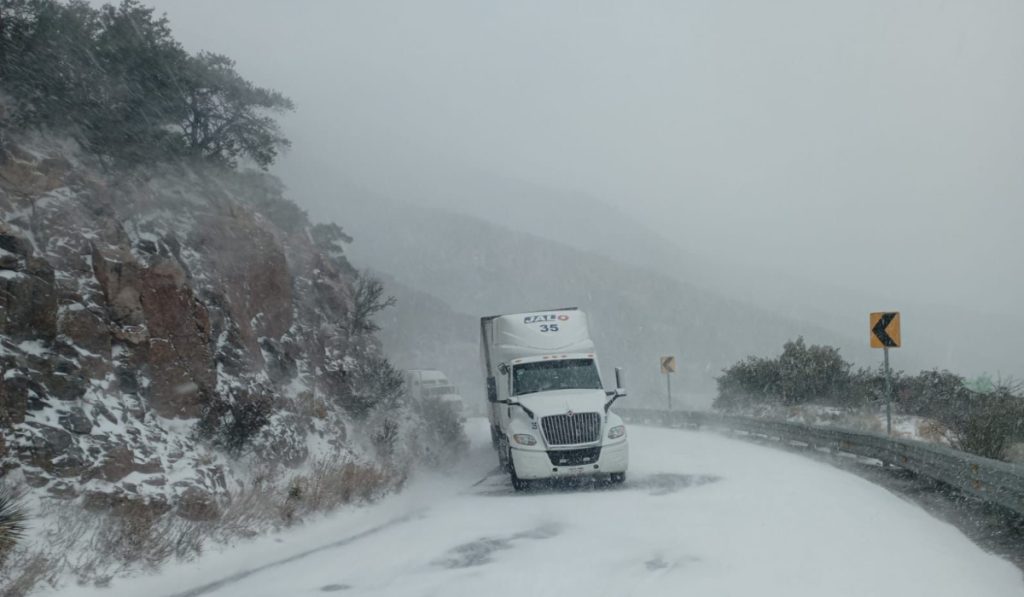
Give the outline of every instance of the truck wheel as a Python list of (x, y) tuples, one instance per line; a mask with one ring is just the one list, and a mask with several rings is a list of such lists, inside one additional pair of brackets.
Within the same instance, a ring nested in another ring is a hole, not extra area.
[(519, 492), (527, 490), (530, 486), (530, 482), (519, 478), (515, 470), (515, 467), (510, 452), (507, 457), (508, 463), (508, 467), (512, 484), (515, 491)]
[(499, 435), (496, 430), (496, 428), (492, 425), (490, 428), (492, 444), (493, 449), (498, 450), (499, 448)]
[(499, 463), (499, 467), (502, 472), (509, 472), (511, 469), (511, 462), (510, 451), (503, 440), (498, 440), (497, 451)]
[(609, 482), (612, 484), (621, 484), (625, 482), (626, 478), (626, 472), (620, 473), (613, 473), (610, 475)]

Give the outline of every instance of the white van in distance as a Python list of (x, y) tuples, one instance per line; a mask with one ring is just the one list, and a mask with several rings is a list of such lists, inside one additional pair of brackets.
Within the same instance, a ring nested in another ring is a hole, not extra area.
[(590, 337), (586, 315), (574, 307), (549, 311), (491, 316), (481, 318), (481, 353), (486, 384), (492, 440), (502, 467), (510, 474), (515, 490), (523, 490), (533, 480), (585, 475), (600, 476), (616, 484), (624, 481), (628, 463), (628, 447), (624, 423), (610, 408), (617, 399), (625, 396), (620, 369), (616, 369), (616, 389), (605, 391), (600, 375), (595, 349)]

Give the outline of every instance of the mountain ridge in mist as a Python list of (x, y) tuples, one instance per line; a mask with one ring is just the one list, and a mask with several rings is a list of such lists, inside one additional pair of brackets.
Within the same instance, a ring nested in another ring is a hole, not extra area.
[[(874, 366), (881, 358), (867, 350), (867, 313), (880, 310), (901, 310), (903, 315), (906, 346), (894, 356), (895, 366), (902, 369), (945, 368), (970, 376), (985, 372), (1005, 376), (1024, 376), (1024, 364), (1015, 356), (1024, 353), (1024, 317), (980, 311), (969, 306), (944, 304), (939, 295), (932, 302), (907, 301), (881, 283), (871, 288), (849, 288), (772, 269), (731, 262), (713, 255), (714, 247), (687, 248), (649, 228), (626, 212), (584, 192), (556, 188), (470, 168), (454, 173), (433, 163), (400, 178), (387, 187), (394, 196), (416, 199), (418, 206), (466, 215), (510, 231), (521, 230), (586, 253), (597, 254), (750, 306), (761, 311), (828, 330), (839, 337), (857, 339), (845, 348), (859, 365)], [(378, 211), (400, 213), (409, 202), (390, 199), (364, 191), (351, 191), (356, 196), (373, 196)], [(878, 266), (887, 270), (912, 267), (894, 260)], [(957, 284), (956, 272), (950, 273), (950, 284)], [(834, 267), (840, 271), (846, 264), (840, 261)]]
[[(424, 337), (437, 337), (437, 367), (464, 370), (465, 361), (478, 367), (476, 317), (489, 313), (529, 311), (559, 305), (576, 305), (588, 311), (606, 376), (613, 366), (625, 365), (631, 372), (631, 380), (638, 402), (659, 400), (665, 393), (657, 365), (660, 354), (676, 354), (682, 366), (673, 386), (699, 398), (703, 407), (711, 400), (719, 370), (751, 354), (775, 354), (785, 341), (803, 335), (809, 342), (854, 347), (854, 341), (805, 322), (780, 317), (654, 272), (523, 232), (513, 231), (469, 216), (435, 208), (415, 206), (378, 198), (339, 205), (339, 212), (357, 240), (349, 250), (353, 261), (397, 279), (402, 286), (439, 299), (435, 304), (415, 296), (416, 305), (399, 304), (382, 324), (400, 326), (400, 331), (384, 330), (385, 344), (400, 354), (396, 360), (404, 365), (409, 356), (431, 350)], [(437, 332), (434, 320), (442, 310), (459, 328), (454, 338)], [(462, 347), (454, 355), (446, 345), (453, 343)], [(387, 340), (405, 335), (405, 342)]]

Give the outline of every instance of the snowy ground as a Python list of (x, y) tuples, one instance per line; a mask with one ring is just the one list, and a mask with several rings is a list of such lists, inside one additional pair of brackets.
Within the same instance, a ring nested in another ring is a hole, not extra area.
[(470, 420), (475, 449), (462, 471), (450, 477), (421, 479), (405, 492), (374, 506), (344, 512), (311, 525), (168, 568), (158, 576), (118, 582), (108, 589), (71, 588), (60, 595), (115, 597), (144, 596), (279, 597), (313, 595), (449, 596), (512, 595), (657, 595), (785, 597), (1024, 595), (1024, 580), (1016, 566), (982, 551), (952, 526), (938, 521), (912, 504), (856, 476), (795, 454), (732, 440), (712, 433), (630, 427), (632, 467), (624, 488), (567, 488), (516, 495), (505, 477), (487, 474), (494, 465), (483, 420)]

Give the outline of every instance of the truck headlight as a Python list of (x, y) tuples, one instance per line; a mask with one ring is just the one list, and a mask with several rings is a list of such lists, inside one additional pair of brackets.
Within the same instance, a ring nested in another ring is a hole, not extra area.
[(608, 436), (609, 439), (615, 439), (621, 437), (625, 435), (626, 429), (622, 424), (618, 426), (614, 426), (609, 429)]
[(516, 443), (523, 445), (531, 446), (536, 444), (537, 442), (536, 438), (530, 434), (516, 434), (512, 436)]

